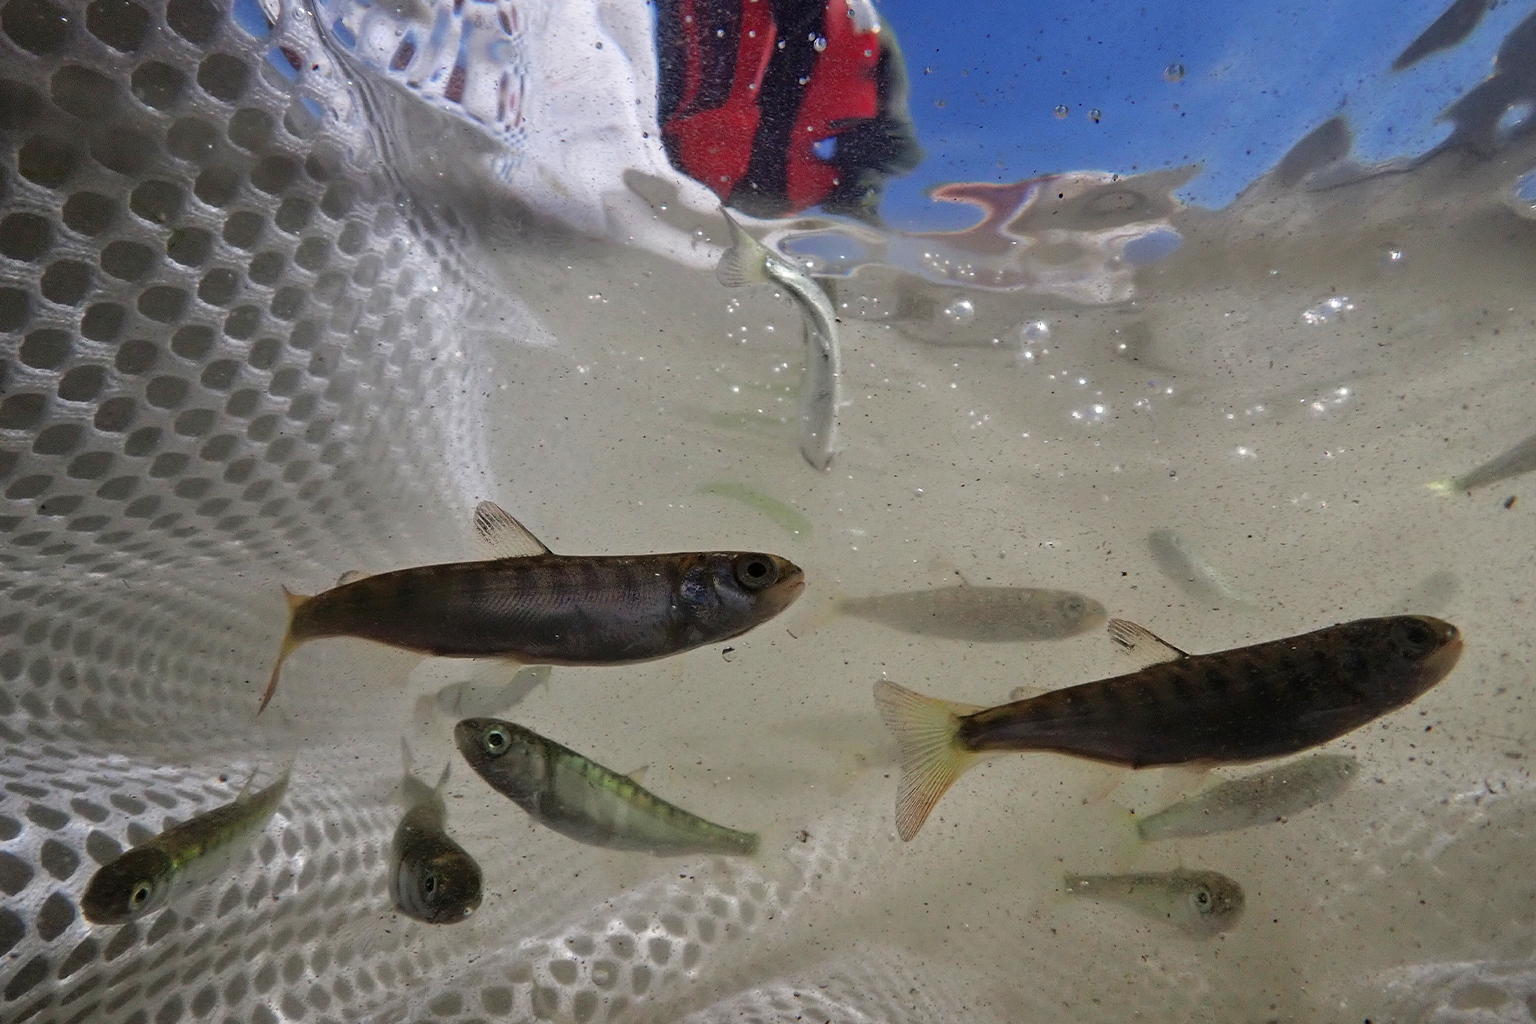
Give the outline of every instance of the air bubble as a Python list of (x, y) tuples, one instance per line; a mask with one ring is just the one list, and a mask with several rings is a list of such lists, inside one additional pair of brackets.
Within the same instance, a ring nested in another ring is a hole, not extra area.
[(1170, 82), (1177, 82), (1182, 80), (1185, 76), (1186, 70), (1183, 64), (1175, 62), (1166, 66), (1163, 72), (1163, 77)]
[(975, 317), (975, 309), (974, 304), (969, 298), (960, 298), (954, 300), (943, 308), (942, 313), (943, 318), (954, 325), (963, 325), (972, 321)]
[(1095, 123), (1099, 123), (1102, 119), (1102, 111), (1096, 108), (1088, 110), (1088, 118)]
[(1054, 108), (1053, 112), (1056, 119), (1061, 120), (1065, 119), (1069, 116), (1070, 112), (1069, 108), (1065, 105), (1058, 105)]

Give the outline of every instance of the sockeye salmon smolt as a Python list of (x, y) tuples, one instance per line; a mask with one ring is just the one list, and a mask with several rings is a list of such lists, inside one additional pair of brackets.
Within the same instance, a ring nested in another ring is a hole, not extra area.
[(290, 768), (268, 787), (256, 792), (249, 791), (254, 774), (234, 800), (174, 826), (134, 847), (96, 871), (81, 898), (81, 911), (86, 921), (100, 925), (126, 924), (159, 910), (183, 894), (211, 882), (230, 869), (274, 813), (289, 783)]
[(1234, 927), (1241, 918), (1245, 902), (1244, 893), (1239, 883), (1217, 872), (1178, 869), (1171, 872), (1117, 875), (1064, 876), (1068, 893), (1100, 901), (1119, 903), (1133, 908), (1154, 919), (1165, 920), (1195, 938), (1209, 938)]
[(434, 924), (449, 924), (466, 920), (482, 902), (482, 874), (477, 862), (446, 833), (447, 812), (443, 797), (451, 765), (446, 767), (434, 789), (413, 775), (409, 750), (402, 739), (405, 768), (402, 793), (408, 807), (395, 832), (391, 847), (391, 890), (396, 908), (413, 919)]
[(564, 746), (514, 723), (488, 718), (463, 719), (455, 728), (455, 742), (471, 767), (496, 790), (511, 799), (542, 824), (570, 838), (591, 845), (663, 855), (705, 854), (750, 855), (758, 850), (759, 836), (717, 825), (655, 796), (631, 778), (613, 771)]
[(1111, 619), (1110, 634), (1127, 646), (1156, 648), (1165, 660), (1134, 673), (1057, 690), (988, 709), (926, 697), (885, 680), (875, 683), (875, 701), (901, 752), (902, 775), (898, 790), (896, 820), (901, 839), (911, 840), (948, 787), (971, 765), (997, 751), (1051, 751), (1135, 768), (1192, 763), (1222, 764), (1258, 761), (1298, 752), (1339, 737), (1415, 699), (1450, 673), (1462, 651), (1461, 635), (1454, 625), (1425, 615), (1355, 620), (1291, 638), (1210, 654), (1187, 655), (1133, 623)]
[(805, 582), (802, 571), (788, 560), (771, 554), (743, 552), (697, 552), (618, 556), (567, 556), (552, 553), (500, 507), (484, 501), (475, 510), (475, 526), (482, 540), (501, 557), (485, 560), (414, 567), (358, 578), (311, 597), (287, 593), (291, 620), (260, 707), (264, 709), (274, 695), (285, 658), (306, 641), (337, 636), (357, 637), (428, 655), (474, 658), (499, 658), (533, 665), (620, 665), (657, 659), (738, 636), (785, 610), (799, 595)]

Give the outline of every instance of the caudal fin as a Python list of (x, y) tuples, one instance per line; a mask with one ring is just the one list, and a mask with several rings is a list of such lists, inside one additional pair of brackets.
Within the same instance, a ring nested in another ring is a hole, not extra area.
[(294, 612), (309, 598), (305, 595), (296, 594), (282, 587), (289, 614), (289, 623), (267, 687), (261, 699), (258, 709), (258, 715), (267, 707), (275, 694), (283, 664), (287, 656), (298, 646), (300, 641), (295, 639), (292, 628)]
[(978, 708), (924, 696), (884, 679), (874, 684), (875, 701), (880, 714), (897, 741), (901, 763), (901, 774), (896, 803), (897, 834), (906, 842), (914, 838), (935, 805), (955, 780), (982, 756), (965, 748), (959, 741), (958, 733), (961, 717), (975, 712)]
[(729, 213), (722, 208), (732, 239), (732, 245), (722, 256), (716, 267), (716, 275), (720, 283), (728, 287), (739, 287), (744, 285), (769, 282), (770, 278), (766, 270), (769, 250), (745, 231)]

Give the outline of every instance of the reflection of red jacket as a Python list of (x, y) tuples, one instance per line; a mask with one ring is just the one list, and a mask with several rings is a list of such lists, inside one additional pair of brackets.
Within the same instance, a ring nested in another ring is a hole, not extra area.
[(756, 214), (771, 215), (821, 205), (844, 212), (869, 211), (885, 174), (915, 166), (918, 153), (905, 107), (905, 77), (889, 29), (860, 31), (847, 0), (660, 0), (658, 18), (658, 45), (661, 67), (660, 114), (664, 143), (675, 167), (709, 186), (723, 201)]

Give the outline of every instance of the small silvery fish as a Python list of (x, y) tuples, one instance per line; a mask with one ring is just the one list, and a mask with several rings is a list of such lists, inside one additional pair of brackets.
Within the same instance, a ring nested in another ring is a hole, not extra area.
[(1216, 605), (1225, 605), (1252, 610), (1258, 603), (1239, 588), (1226, 574), (1215, 568), (1205, 556), (1185, 540), (1176, 530), (1158, 528), (1147, 535), (1147, 546), (1159, 568), (1178, 586), (1196, 599)]
[(460, 717), (478, 717), (499, 714), (519, 704), (541, 685), (547, 685), (553, 671), (549, 665), (529, 665), (519, 669), (507, 683), (498, 685), (483, 681), (465, 680), (442, 687), (433, 698), (436, 707), (443, 712)]
[(532, 665), (616, 665), (653, 660), (740, 635), (778, 614), (798, 597), (805, 583), (802, 571), (790, 561), (771, 554), (740, 552), (698, 552), (621, 556), (566, 556), (552, 553), (500, 507), (484, 501), (476, 508), (475, 525), (483, 541), (502, 556), (488, 560), (411, 567), (361, 578), (310, 597), (287, 593), (291, 620), (260, 707), (264, 709), (276, 691), (283, 662), (301, 643), (326, 637), (353, 636), (428, 655), (474, 658), (500, 658)]
[(442, 795), (450, 774), (446, 766), (436, 787), (429, 787), (412, 773), (409, 750), (401, 742), (405, 757), (403, 795), (408, 807), (394, 834), (391, 849), (391, 892), (397, 909), (416, 920), (440, 925), (463, 921), (473, 914), (482, 901), (482, 876), (477, 862), (446, 833), (446, 809)]
[(858, 598), (844, 598), (839, 604), (840, 612), (910, 633), (976, 642), (1034, 641), (1067, 638), (1096, 628), (1106, 622), (1107, 612), (1100, 602), (1074, 592), (1023, 587), (970, 586), (964, 585)]
[(1294, 637), (1211, 654), (1187, 655), (1132, 623), (1111, 619), (1110, 631), (1121, 643), (1160, 649), (1168, 659), (1133, 673), (1057, 690), (988, 709), (926, 697), (883, 679), (875, 684), (875, 701), (901, 752), (902, 775), (898, 790), (896, 821), (902, 839), (913, 838), (938, 800), (958, 776), (979, 760), (999, 751), (1050, 751), (1136, 768), (1189, 763), (1224, 764), (1258, 761), (1299, 752), (1336, 738), (1416, 699), (1452, 671), (1463, 645), (1457, 627), (1425, 615), (1356, 620)]
[(1442, 493), (1465, 492), (1536, 470), (1536, 434), (1533, 434), (1490, 460), (1455, 478), (1433, 482), (1427, 486)]
[(570, 838), (590, 845), (662, 855), (704, 854), (751, 855), (758, 850), (759, 836), (719, 826), (657, 797), (630, 778), (602, 766), (572, 750), (514, 723), (486, 718), (462, 720), (455, 728), (455, 742), (470, 766), (496, 790), (511, 799), (541, 823)]
[(129, 923), (161, 909), (188, 892), (209, 883), (230, 869), (272, 816), (286, 790), (292, 768), (288, 768), (270, 787), (251, 793), (254, 773), (234, 800), (174, 826), (132, 848), (98, 870), (90, 880), (80, 902), (83, 917), (92, 924), (109, 925)]
[(1332, 799), (1346, 788), (1359, 772), (1359, 762), (1352, 756), (1320, 753), (1240, 778), (1223, 780), (1203, 791), (1136, 821), (1138, 833), (1143, 841), (1208, 836), (1272, 822)]
[(1129, 906), (1154, 919), (1166, 920), (1193, 937), (1209, 938), (1235, 927), (1244, 909), (1244, 893), (1238, 882), (1217, 872), (1178, 869), (1171, 872), (1116, 875), (1065, 876), (1065, 885), (1070, 894)]
[(794, 297), (803, 314), (806, 355), (806, 381), (802, 391), (800, 446), (803, 457), (814, 469), (825, 470), (830, 466), (837, 447), (837, 410), (840, 403), (840, 352), (837, 323), (833, 306), (825, 291), (801, 268), (771, 251), (746, 232), (730, 214), (722, 209), (731, 234), (733, 246), (723, 254), (716, 268), (717, 279), (727, 287), (774, 282), (782, 286)]

